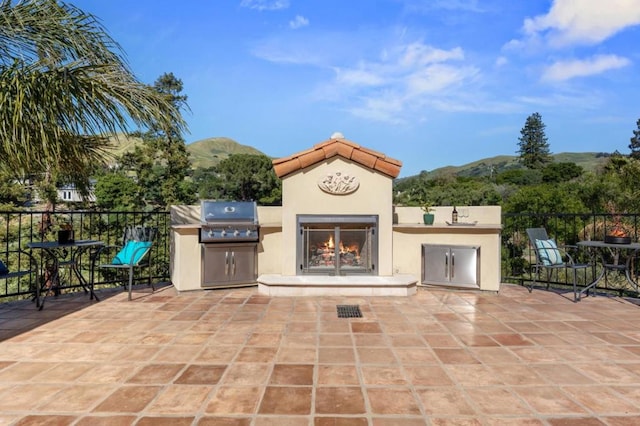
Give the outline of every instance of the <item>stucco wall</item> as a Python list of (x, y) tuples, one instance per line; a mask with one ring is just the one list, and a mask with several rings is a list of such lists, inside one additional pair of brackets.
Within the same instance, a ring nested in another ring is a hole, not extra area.
[(282, 207), (279, 206), (267, 207), (258, 207), (258, 217), (260, 228), (259, 234), (260, 238), (258, 246), (258, 275), (267, 274), (281, 274), (282, 264), (282, 254), (283, 250), (282, 243)]
[[(392, 179), (379, 173), (338, 157), (335, 157), (284, 177), (283, 182), (282, 236), (281, 247), (282, 261), (280, 274), (285, 275), (296, 275), (296, 215), (301, 214), (338, 215), (361, 214), (378, 214), (379, 221), (378, 248), (379, 246), (378, 275), (393, 275), (391, 254), (392, 247)], [(355, 192), (344, 195), (338, 195), (326, 193), (318, 187), (318, 181), (328, 175), (338, 172), (357, 177), (360, 183), (359, 187)]]
[(458, 207), (459, 213), (462, 208), (469, 210), (469, 217), (459, 220), (467, 222), (478, 222), (473, 226), (450, 226), (445, 223), (451, 220), (452, 206), (439, 206), (434, 210), (435, 218), (433, 227), (422, 225), (422, 211), (415, 207), (395, 207), (396, 224), (394, 225), (393, 244), (394, 272), (412, 274), (421, 280), (422, 270), (422, 244), (439, 244), (459, 246), (480, 246), (480, 272), (479, 283), (482, 290), (498, 291), (501, 279), (500, 258), (501, 212), (500, 206), (484, 206)]
[[(477, 225), (464, 227), (448, 226), (444, 223), (451, 220), (451, 206), (437, 206), (434, 226), (422, 225), (422, 211), (416, 207), (392, 207), (391, 179), (346, 161), (333, 160), (284, 178), (283, 184), (283, 207), (258, 207), (258, 218), (260, 226), (260, 238), (258, 246), (258, 274), (295, 275), (296, 214), (379, 214), (379, 275), (410, 274), (420, 280), (422, 271), (421, 248), (422, 244), (476, 245), (481, 247), (480, 281), (481, 289), (498, 291), (500, 283), (500, 255), (501, 209), (497, 206), (469, 206), (469, 218), (464, 221), (478, 221)], [(171, 280), (179, 290), (201, 289), (201, 255), (198, 240), (200, 210), (198, 206), (171, 206), (172, 231), (171, 254)], [(338, 170), (355, 175), (360, 179), (360, 188), (354, 193), (342, 196), (327, 194), (318, 188), (316, 181), (328, 173), (334, 173)]]

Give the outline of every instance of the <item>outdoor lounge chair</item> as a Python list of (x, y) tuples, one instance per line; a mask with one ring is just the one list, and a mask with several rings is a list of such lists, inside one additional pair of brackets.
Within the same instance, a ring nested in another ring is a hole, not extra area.
[[(17, 261), (13, 265), (8, 252), (0, 254), (0, 280), (4, 280), (23, 277), (28, 275), (33, 274), (33, 279), (30, 283), (30, 288), (33, 292), (33, 296), (32, 300), (36, 302), (37, 307), (40, 307), (40, 303), (38, 291), (39, 290), (38, 275), (38, 263), (34, 256), (28, 252), (21, 249), (12, 252), (16, 256), (13, 260)], [(19, 258), (24, 258), (28, 260), (29, 265), (28, 269), (24, 268), (25, 264), (17, 265), (24, 262), (18, 262)], [(15, 265), (16, 269), (8, 267)]]
[(549, 238), (545, 228), (527, 228), (527, 233), (532, 247), (535, 253), (536, 260), (532, 267), (532, 283), (528, 288), (530, 293), (533, 290), (540, 270), (544, 269), (547, 273), (546, 280), (546, 288), (549, 289), (551, 274), (554, 270), (565, 269), (567, 272), (572, 271), (572, 281), (574, 296), (574, 301), (579, 301), (579, 293), (577, 287), (577, 271), (591, 266), (588, 264), (580, 263), (576, 263), (567, 250), (570, 246), (558, 246), (554, 240)]
[[(104, 246), (99, 249), (96, 255), (98, 261), (104, 260), (106, 256), (113, 256), (108, 263), (98, 263), (98, 268), (121, 270), (126, 270), (128, 273), (128, 299), (132, 300), (132, 289), (134, 277), (134, 270), (151, 266), (151, 254), (154, 240), (157, 233), (158, 229), (154, 227), (135, 226), (125, 228), (121, 246)], [(155, 291), (151, 278), (151, 274), (148, 275), (148, 285)]]

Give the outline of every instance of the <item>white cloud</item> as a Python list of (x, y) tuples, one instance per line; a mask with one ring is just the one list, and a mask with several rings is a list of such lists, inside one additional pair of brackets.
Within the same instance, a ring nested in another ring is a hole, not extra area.
[(597, 55), (585, 60), (578, 60), (558, 61), (546, 68), (542, 76), (542, 80), (547, 81), (563, 81), (578, 77), (582, 77), (599, 74), (609, 70), (621, 68), (627, 66), (631, 63), (629, 59), (615, 55)]
[(403, 0), (405, 8), (410, 11), (427, 12), (438, 9), (474, 12), (484, 12), (478, 5), (478, 0)]
[(419, 70), (406, 77), (407, 93), (413, 96), (430, 93), (436, 93), (444, 91), (465, 81), (468, 81), (477, 74), (477, 70), (472, 67), (457, 67), (449, 65), (439, 64), (435, 64)]
[[(460, 63), (464, 58), (464, 51), (459, 47), (445, 50), (417, 42), (386, 48), (377, 60), (361, 61), (353, 66), (335, 67), (336, 77), (328, 93), (342, 93), (340, 99), (351, 104), (348, 111), (357, 116), (374, 120), (395, 123), (405, 122), (422, 113), (425, 104), (437, 109), (448, 108), (459, 108), (464, 102), (455, 102), (460, 87), (471, 83), (479, 73), (478, 68)], [(446, 98), (445, 102), (439, 103), (434, 100), (440, 97)]]
[(504, 66), (508, 64), (509, 62), (509, 61), (506, 57), (502, 56), (501, 56), (497, 58), (494, 65), (499, 68)]
[(285, 9), (289, 7), (289, 0), (242, 0), (240, 6), (261, 11), (266, 10), (276, 10)]
[(404, 101), (396, 95), (391, 93), (386, 93), (381, 96), (363, 97), (358, 104), (347, 108), (347, 111), (355, 116), (375, 121), (384, 122), (391, 124), (400, 124), (406, 121), (402, 118), (405, 108)]
[(465, 62), (465, 51), (460, 47), (442, 49), (420, 41), (378, 45), (371, 44), (371, 38), (359, 39), (345, 37), (344, 33), (324, 34), (320, 37), (312, 33), (307, 33), (302, 37), (281, 37), (264, 40), (252, 50), (256, 56), (275, 63), (304, 65), (333, 71), (333, 78), (316, 83), (316, 87), (311, 92), (314, 100), (331, 103), (353, 115), (373, 120), (391, 123), (416, 122), (426, 115), (426, 111), (482, 109), (490, 108), (487, 104), (473, 105), (468, 100), (469, 93), (476, 93), (474, 88), (480, 75), (479, 68)]
[(297, 15), (294, 19), (289, 22), (289, 24), (290, 28), (295, 29), (301, 28), (309, 25), (309, 20), (301, 15)]
[(351, 86), (378, 86), (384, 84), (384, 77), (375, 72), (363, 69), (345, 69), (335, 68), (336, 76), (336, 81), (342, 85)]
[(403, 48), (404, 52), (399, 62), (404, 66), (418, 66), (432, 63), (443, 62), (450, 60), (464, 59), (464, 55), (463, 51), (459, 46), (449, 51), (435, 48), (434, 47), (415, 42)]
[(596, 44), (629, 27), (640, 25), (640, 0), (555, 0), (548, 14), (526, 19), (523, 26), (524, 31), (527, 37), (533, 37), (542, 36), (552, 47), (560, 47), (579, 44)]

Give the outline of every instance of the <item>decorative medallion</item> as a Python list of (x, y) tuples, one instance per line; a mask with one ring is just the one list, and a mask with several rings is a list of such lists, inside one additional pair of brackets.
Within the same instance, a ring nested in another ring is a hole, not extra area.
[(346, 195), (355, 192), (359, 186), (359, 181), (357, 177), (348, 175), (339, 171), (332, 174), (329, 174), (323, 177), (318, 180), (318, 187), (325, 192), (337, 195)]

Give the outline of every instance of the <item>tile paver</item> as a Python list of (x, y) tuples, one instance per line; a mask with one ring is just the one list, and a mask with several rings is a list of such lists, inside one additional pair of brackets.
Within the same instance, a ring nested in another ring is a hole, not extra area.
[[(640, 307), (616, 297), (587, 297), (577, 304), (556, 293), (503, 285), (499, 294), (420, 288), (417, 295), (408, 298), (344, 297), (269, 298), (258, 294), (255, 287), (178, 293), (169, 285), (152, 293), (144, 288), (136, 290), (130, 303), (125, 292), (103, 289), (100, 302), (90, 302), (83, 293), (50, 298), (44, 310), (38, 312), (30, 301), (0, 303), (0, 424), (110, 425), (364, 426), (465, 425), (492, 426), (523, 425), (640, 425)], [(364, 318), (337, 318), (337, 304), (359, 304)]]

